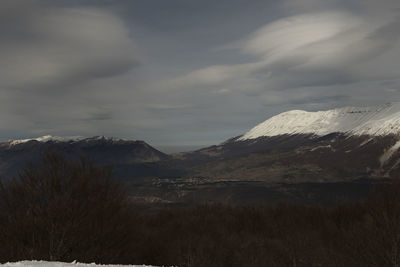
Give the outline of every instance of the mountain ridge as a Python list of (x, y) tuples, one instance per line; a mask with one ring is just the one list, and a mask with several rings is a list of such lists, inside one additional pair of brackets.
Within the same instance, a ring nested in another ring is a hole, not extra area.
[(88, 137), (82, 136), (59, 136), (45, 135), (39, 137), (23, 139), (13, 139), (5, 141), (0, 142), (0, 144), (12, 146), (23, 144), (30, 142), (37, 142), (42, 143), (53, 142), (57, 143), (66, 142), (93, 141), (99, 141), (99, 140), (115, 142), (140, 142), (139, 140), (135, 140), (112, 137), (102, 136), (92, 136)]
[(144, 141), (132, 140), (127, 140), (102, 136), (70, 138), (68, 137), (60, 137), (44, 136), (36, 138), (17, 140), (11, 140), (0, 143), (0, 176), (7, 177), (11, 177), (17, 175), (28, 163), (40, 163), (43, 154), (49, 151), (61, 153), (69, 158), (78, 159), (83, 156), (91, 159), (96, 165), (103, 166), (113, 166), (113, 172), (122, 178), (128, 176), (132, 177), (137, 176), (146, 176), (159, 171), (154, 165), (160, 161), (167, 160), (169, 156), (151, 146)]

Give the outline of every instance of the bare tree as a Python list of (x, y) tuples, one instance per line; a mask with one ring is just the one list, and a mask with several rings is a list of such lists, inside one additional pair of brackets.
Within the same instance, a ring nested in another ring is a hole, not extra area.
[(24, 169), (19, 177), (0, 184), (0, 240), (8, 245), (0, 247), (0, 256), (2, 260), (38, 259), (71, 261), (76, 260), (88, 262), (96, 261), (104, 263), (120, 261), (119, 257), (126, 253), (131, 239), (130, 230), (133, 224), (133, 213), (126, 194), (119, 184), (111, 179), (109, 169), (95, 167), (91, 161), (83, 158), (77, 161), (71, 161), (56, 153), (45, 153), (42, 164), (38, 166), (31, 165)]

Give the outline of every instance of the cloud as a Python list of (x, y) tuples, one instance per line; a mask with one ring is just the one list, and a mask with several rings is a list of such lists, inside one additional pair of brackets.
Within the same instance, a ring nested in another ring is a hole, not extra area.
[(123, 98), (126, 91), (125, 86), (101, 85), (102, 81), (120, 77), (133, 71), (138, 64), (137, 54), (130, 31), (117, 14), (103, 8), (64, 5), (60, 6), (52, 6), (43, 1), (35, 1), (6, 0), (1, 2), (0, 17), (0, 135), (16, 137), (49, 134), (61, 135), (78, 134), (87, 135), (109, 133), (122, 127), (114, 115), (118, 104), (111, 105), (110, 102), (117, 101), (112, 97)]
[(125, 72), (134, 67), (137, 63), (134, 47), (128, 31), (122, 21), (113, 14), (104, 10), (93, 8), (56, 8), (44, 7), (29, 1), (24, 5), (19, 1), (12, 5), (9, 0), (2, 4), (2, 10), (0, 46), (1, 69), (0, 74), (0, 89), (19, 89), (28, 90), (39, 89), (60, 90), (64, 87), (80, 84), (97, 78), (117, 75)]
[[(304, 14), (280, 19), (261, 28), (252, 33), (242, 48), (243, 52), (259, 56), (263, 58), (269, 64), (292, 57), (304, 57), (317, 56), (318, 52), (314, 50), (310, 51), (307, 48), (313, 45), (323, 44), (340, 34), (344, 34), (360, 24), (359, 18), (344, 13), (332, 13)], [(328, 53), (335, 53), (337, 49), (341, 49), (341, 47), (334, 43), (329, 47), (324, 46), (324, 50)], [(307, 52), (305, 54), (299, 52)]]
[[(170, 81), (174, 86), (208, 88), (217, 86), (254, 95), (264, 94), (276, 90), (288, 90), (299, 87), (327, 86), (354, 83), (365, 80), (393, 79), (400, 75), (400, 71), (391, 67), (399, 60), (400, 51), (398, 45), (400, 22), (399, 17), (393, 16), (387, 16), (384, 21), (370, 20), (365, 17), (346, 12), (333, 12), (309, 13), (282, 18), (258, 29), (242, 40), (238, 41), (235, 45), (238, 50), (255, 58), (252, 62), (227, 65), (215, 65), (194, 71)], [(384, 57), (391, 53), (392, 60)], [(379, 68), (374, 64), (380, 60)], [(386, 59), (386, 62), (382, 62), (382, 58)]]

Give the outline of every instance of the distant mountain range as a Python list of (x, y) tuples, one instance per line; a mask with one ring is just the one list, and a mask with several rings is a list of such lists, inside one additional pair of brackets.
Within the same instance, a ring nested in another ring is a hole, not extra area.
[[(353, 184), (359, 181), (379, 181), (385, 178), (397, 178), (400, 174), (400, 103), (393, 103), (372, 107), (349, 107), (324, 111), (310, 112), (295, 110), (282, 113), (261, 123), (246, 133), (217, 145), (190, 152), (177, 153), (168, 155), (159, 151), (142, 141), (134, 141), (103, 137), (57, 137), (47, 136), (31, 139), (6, 141), (0, 144), (0, 173), (4, 176), (14, 175), (28, 162), (37, 162), (40, 158), (40, 154), (47, 150), (60, 151), (73, 158), (85, 155), (93, 159), (98, 165), (113, 165), (114, 177), (131, 182), (135, 197), (144, 201), (168, 203), (181, 202), (202, 202), (212, 200), (245, 202), (250, 199), (265, 200), (278, 200), (285, 197), (296, 200), (312, 198), (317, 199), (328, 192), (333, 193), (332, 197), (342, 199), (350, 198), (361, 190), (359, 184), (345, 196), (341, 195), (348, 186), (338, 187), (337, 184)], [(341, 190), (336, 191), (314, 188), (332, 184)], [(314, 191), (309, 192), (309, 185), (313, 185)]]

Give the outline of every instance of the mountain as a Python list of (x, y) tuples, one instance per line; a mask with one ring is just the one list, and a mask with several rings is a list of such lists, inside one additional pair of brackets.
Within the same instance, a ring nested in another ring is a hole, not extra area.
[(12, 140), (0, 143), (0, 174), (3, 176), (15, 176), (26, 164), (41, 161), (41, 155), (46, 151), (57, 151), (62, 153), (71, 158), (78, 158), (82, 156), (90, 157), (97, 165), (106, 166), (108, 165), (113, 167), (114, 173), (119, 178), (154, 175), (159, 171), (159, 167), (156, 162), (167, 160), (169, 156), (155, 149), (143, 141), (137, 141), (120, 139), (101, 136), (89, 137), (58, 137), (49, 135), (36, 138), (19, 140)]
[(350, 107), (314, 112), (295, 110), (282, 113), (268, 119), (240, 136), (233, 137), (220, 144), (193, 151), (167, 155), (155, 149), (143, 141), (134, 141), (103, 137), (61, 137), (45, 136), (33, 139), (15, 140), (0, 143), (0, 174), (8, 176), (15, 175), (28, 162), (37, 162), (44, 151), (49, 150), (61, 151), (69, 157), (74, 158), (84, 155), (92, 158), (97, 165), (112, 165), (114, 177), (125, 181), (133, 199), (140, 203), (150, 204), (195, 204), (207, 202), (223, 202), (233, 204), (244, 204), (277, 201), (284, 201), (329, 203), (350, 200), (357, 200), (365, 196), (373, 185), (389, 178), (400, 177), (400, 103), (391, 103), (373, 107)]
[(374, 107), (349, 107), (323, 111), (311, 112), (296, 110), (285, 112), (275, 116), (261, 123), (242, 135), (228, 140), (218, 145), (191, 152), (174, 155), (175, 159), (180, 160), (185, 164), (191, 175), (219, 179), (249, 180), (296, 183), (301, 182), (329, 182), (346, 181), (367, 178), (391, 178), (400, 174), (400, 154), (398, 150), (400, 146), (400, 103), (393, 103)]

